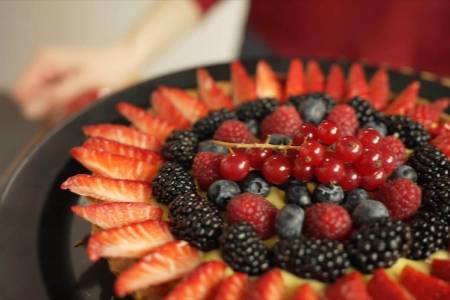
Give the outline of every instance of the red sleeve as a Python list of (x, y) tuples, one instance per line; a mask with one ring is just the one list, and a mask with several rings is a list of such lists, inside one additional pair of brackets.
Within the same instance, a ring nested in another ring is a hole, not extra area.
[(199, 6), (202, 12), (202, 13), (206, 13), (212, 6), (218, 2), (220, 1), (218, 0), (194, 0)]

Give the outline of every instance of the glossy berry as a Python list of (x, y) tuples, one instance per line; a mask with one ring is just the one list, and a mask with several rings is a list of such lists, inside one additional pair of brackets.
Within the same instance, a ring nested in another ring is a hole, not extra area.
[(314, 168), (314, 174), (321, 183), (336, 183), (340, 181), (344, 177), (345, 173), (345, 169), (344, 165), (341, 161), (330, 157), (324, 159), (321, 165)]
[(339, 185), (343, 188), (344, 191), (351, 191), (355, 189), (359, 186), (361, 178), (359, 174), (352, 168), (350, 167), (346, 167), (344, 177), (339, 181)]
[(319, 184), (315, 189), (313, 193), (313, 198), (314, 202), (332, 203), (339, 204), (343, 201), (344, 197), (344, 192), (342, 188), (338, 185), (334, 184), (327, 185), (323, 184)]
[(357, 137), (363, 146), (367, 148), (373, 148), (378, 146), (381, 141), (382, 137), (378, 131), (372, 128), (365, 128), (367, 129), (362, 129), (357, 135)]
[(251, 171), (244, 179), (240, 184), (240, 185), (242, 192), (248, 192), (256, 194), (264, 197), (268, 195), (271, 189), (271, 185), (264, 179), (258, 171)]
[(282, 155), (277, 154), (268, 158), (264, 163), (262, 168), (262, 172), (265, 179), (269, 182), (273, 184), (281, 184), (287, 181), (290, 176), (290, 172), (291, 166), (290, 162), (287, 158)]
[(250, 193), (243, 193), (231, 199), (227, 207), (227, 218), (230, 224), (245, 222), (249, 223), (255, 230), (258, 235), (262, 238), (267, 238), (274, 234), (276, 217), (278, 210), (275, 206), (261, 196)]
[(317, 138), (317, 127), (310, 123), (303, 123), (300, 127), (293, 139), (293, 145), (302, 145), (304, 141), (309, 140), (313, 140)]
[(386, 151), (387, 150), (381, 150), (383, 165), (383, 170), (387, 173), (385, 174), (389, 174), (396, 168), (396, 164), (395, 157), (391, 151), (390, 150)]
[(282, 239), (294, 239), (300, 237), (302, 231), (305, 215), (304, 210), (300, 207), (296, 205), (292, 204), (288, 204), (279, 211), (276, 222), (276, 227), (277, 235)]
[(385, 205), (379, 201), (367, 199), (365, 201), (361, 201), (354, 209), (352, 215), (352, 219), (354, 223), (358, 226), (360, 226), (380, 218), (389, 217), (389, 212)]
[(358, 188), (348, 193), (345, 198), (343, 207), (344, 206), (351, 214), (356, 207), (356, 206), (360, 204), (361, 202), (369, 199), (369, 196), (367, 192), (363, 189)]
[(222, 176), (226, 179), (235, 181), (239, 181), (245, 178), (249, 172), (250, 168), (250, 162), (246, 155), (239, 153), (227, 154), (229, 155), (224, 156), (220, 162), (220, 172)]
[(401, 178), (405, 178), (415, 182), (417, 181), (417, 172), (411, 166), (407, 165), (403, 165), (401, 166), (400, 166), (393, 172), (389, 178), (389, 179), (393, 180)]
[(346, 136), (338, 140), (335, 145), (335, 156), (339, 159), (345, 163), (352, 163), (358, 160), (363, 150), (361, 142), (355, 137), (350, 136)]
[(285, 197), (286, 203), (293, 204), (294, 204), (301, 207), (305, 207), (309, 206), (312, 202), (310, 194), (306, 186), (306, 185), (301, 182), (295, 180), (291, 180), (293, 181), (290, 181), (285, 190)]
[(318, 142), (314, 140), (306, 140), (302, 145), (299, 150), (299, 155), (298, 159), (309, 165), (314, 166), (320, 165), (324, 158), (325, 153), (325, 149), (323, 145), (322, 145)]
[(371, 128), (377, 130), (380, 135), (382, 136), (386, 136), (387, 134), (387, 128), (385, 124), (381, 122), (371, 121), (373, 122), (371, 122), (364, 124), (363, 128)]
[(223, 180), (218, 180), (209, 186), (207, 194), (209, 200), (221, 209), (225, 209), (228, 203), (232, 198), (241, 193), (241, 191), (238, 184), (233, 181), (227, 180), (221, 179)]
[(303, 162), (303, 160), (296, 158), (293, 162), (291, 173), (294, 178), (300, 181), (306, 182), (311, 180), (313, 176), (313, 167), (310, 165)]
[(315, 238), (322, 239), (343, 240), (348, 236), (352, 228), (352, 222), (349, 214), (344, 208), (336, 204), (328, 203), (317, 203), (306, 209), (305, 230), (308, 236)]
[(251, 167), (257, 170), (260, 170), (265, 160), (272, 155), (272, 150), (270, 149), (254, 148), (250, 148), (246, 150), (246, 154), (250, 162)]
[(377, 150), (373, 149), (367, 149), (367, 148), (363, 150), (363, 151), (360, 158), (357, 163), (353, 164), (357, 172), (361, 175), (368, 175), (373, 173), (378, 170), (380, 170), (383, 166), (383, 160), (381, 152)]
[(361, 176), (360, 185), (360, 186), (368, 191), (372, 191), (383, 185), (386, 179), (386, 175), (385, 171), (383, 169), (379, 170), (378, 170), (371, 174)]
[(327, 145), (331, 145), (332, 144), (338, 140), (340, 134), (337, 126), (334, 122), (325, 120), (319, 124), (317, 131), (317, 134), (319, 141)]

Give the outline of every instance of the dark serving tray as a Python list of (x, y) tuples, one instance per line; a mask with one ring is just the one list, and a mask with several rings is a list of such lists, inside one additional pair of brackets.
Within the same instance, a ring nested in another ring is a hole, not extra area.
[[(69, 156), (69, 149), (82, 143), (84, 139), (80, 126), (89, 124), (111, 122), (126, 122), (115, 110), (115, 104), (121, 101), (130, 101), (139, 106), (148, 107), (150, 93), (161, 84), (185, 88), (196, 88), (195, 68), (143, 82), (106, 98), (72, 118), (50, 133), (22, 162), (10, 179), (1, 197), (0, 208), (0, 299), (112, 299), (112, 285), (115, 277), (110, 273), (104, 260), (94, 264), (88, 260), (84, 247), (73, 247), (76, 242), (84, 238), (90, 231), (89, 224), (71, 215), (69, 207), (78, 201), (78, 197), (70, 192), (60, 190), (59, 186), (67, 177), (86, 171)], [(398, 92), (414, 79), (422, 82), (421, 96), (432, 100), (444, 96), (450, 96), (450, 88), (433, 81), (422, 80), (418, 75), (408, 75), (390, 70), (391, 87), (394, 92)], [(229, 64), (221, 64), (208, 67), (213, 77), (219, 80), (229, 80)], [(281, 59), (268, 59), (275, 71), (286, 72), (289, 61)], [(250, 72), (254, 71), (256, 61), (246, 61), (245, 64)], [(327, 71), (332, 61), (321, 61), (321, 66)], [(372, 75), (376, 68), (367, 66), (367, 74)], [(348, 62), (340, 62), (347, 69)]]

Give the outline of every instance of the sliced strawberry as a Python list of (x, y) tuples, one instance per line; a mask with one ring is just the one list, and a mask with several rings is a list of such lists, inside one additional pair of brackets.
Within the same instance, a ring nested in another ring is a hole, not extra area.
[(450, 299), (450, 285), (446, 282), (437, 278), (428, 275), (418, 271), (407, 265), (402, 271), (400, 277), (400, 283), (409, 290), (412, 295), (418, 299), (422, 300), (446, 300)]
[(71, 207), (72, 212), (91, 223), (104, 229), (119, 227), (130, 224), (142, 222), (148, 220), (159, 220), (163, 214), (163, 210), (158, 206), (145, 203), (112, 202), (112, 203), (95, 204), (84, 206), (77, 205)]
[(169, 293), (164, 299), (167, 300), (189, 300), (194, 298), (197, 300), (202, 300), (211, 299), (211, 298), (217, 287), (223, 279), (224, 273), (227, 267), (222, 261), (209, 261), (200, 265)]
[(149, 202), (152, 194), (151, 188), (148, 183), (144, 182), (109, 178), (95, 176), (83, 174), (79, 174), (68, 178), (61, 186), (61, 189), (68, 189), (72, 192), (82, 196), (94, 198), (98, 200), (116, 202)]
[(367, 292), (365, 283), (362, 274), (358, 272), (352, 272), (341, 277), (326, 289), (326, 300), (370, 300), (371, 298)]
[(309, 60), (307, 64), (307, 74), (306, 79), (308, 92), (323, 92), (325, 87), (325, 77), (317, 61), (313, 60)]
[(387, 72), (384, 68), (380, 68), (373, 76), (370, 81), (369, 86), (369, 96), (367, 100), (378, 110), (381, 110), (385, 108), (388, 102), (390, 94), (389, 78)]
[(431, 266), (431, 273), (432, 275), (448, 282), (450, 282), (450, 260), (442, 259), (433, 259)]
[(189, 94), (185, 91), (181, 89), (177, 88), (164, 87), (160, 87), (160, 90), (163, 96), (169, 100), (180, 113), (191, 123), (195, 123), (199, 119), (203, 117), (208, 113), (208, 109), (206, 105), (202, 102)]
[(135, 129), (127, 126), (114, 124), (100, 124), (98, 125), (92, 125), (84, 126), (83, 129), (84, 134), (91, 137), (99, 137), (115, 141), (121, 143), (145, 149), (155, 151), (159, 151), (161, 147), (161, 144), (155, 137), (142, 133)]
[(420, 84), (418, 81), (414, 81), (402, 91), (400, 95), (396, 97), (390, 105), (386, 108), (385, 113), (392, 115), (403, 115), (409, 110), (414, 108), (418, 95)]
[(198, 68), (197, 71), (197, 84), (199, 89), (199, 93), (202, 100), (205, 104), (210, 110), (215, 110), (223, 108), (232, 109), (233, 105), (231, 98), (218, 86), (208, 71), (204, 68)]
[(153, 220), (149, 220), (143, 222), (126, 225), (121, 227), (111, 228), (96, 232), (90, 236), (87, 247), (87, 252), (91, 261), (96, 261), (101, 258), (118, 257), (126, 257), (130, 258), (139, 257), (147, 253), (151, 250), (174, 240), (169, 228), (169, 224), (165, 221)]
[(90, 149), (82, 147), (75, 147), (70, 150), (70, 154), (86, 168), (96, 174), (101, 176), (113, 178), (143, 181), (151, 181), (156, 175), (160, 166), (159, 164), (148, 164), (147, 162), (124, 156), (113, 154), (103, 151)]
[(254, 81), (250, 78), (246, 70), (240, 61), (236, 61), (230, 64), (231, 81), (233, 93), (233, 99), (235, 106), (245, 102), (252, 101), (256, 99), (256, 89)]
[(161, 164), (163, 159), (162, 159), (161, 155), (157, 152), (120, 143), (115, 141), (102, 138), (89, 138), (83, 143), (83, 147), (90, 149), (99, 150), (105, 151), (111, 153), (129, 157), (145, 161), (151, 164)]
[(319, 296), (314, 290), (308, 283), (303, 283), (296, 291), (293, 300), (319, 300), (320, 298)]
[(388, 274), (382, 269), (378, 269), (373, 272), (373, 276), (368, 283), (367, 288), (370, 295), (374, 300), (384, 300), (388, 299), (393, 300), (414, 300), (414, 298), (409, 294), (407, 290), (402, 287), (399, 283), (390, 278)]
[(365, 77), (365, 73), (363, 67), (359, 63), (355, 63), (351, 65), (349, 72), (347, 86), (347, 100), (356, 96), (360, 96), (365, 99), (368, 99), (369, 91), (368, 85)]
[(166, 138), (175, 128), (174, 126), (158, 117), (153, 115), (145, 110), (138, 107), (129, 103), (122, 102), (117, 105), (117, 110), (127, 119), (131, 122), (134, 127), (143, 132), (150, 135), (156, 137), (159, 141), (163, 142)]
[(115, 292), (117, 296), (121, 297), (148, 286), (153, 286), (173, 280), (177, 279), (192, 271), (200, 263), (200, 252), (184, 241), (173, 241), (155, 249), (148, 254), (130, 268), (121, 274), (119, 276), (115, 283)]
[(286, 97), (301, 95), (306, 93), (306, 86), (303, 65), (302, 61), (299, 59), (292, 59), (290, 65), (287, 75), (286, 84), (286, 89), (285, 91)]
[(190, 127), (190, 123), (188, 119), (165, 97), (163, 96), (162, 91), (158, 90), (153, 92), (151, 100), (153, 109), (156, 115), (160, 118), (169, 123), (176, 128), (181, 129)]
[(448, 106), (450, 102), (449, 98), (441, 98), (431, 103), (419, 105), (417, 105), (411, 109), (406, 112), (406, 115), (415, 121), (419, 123), (428, 129), (430, 128), (440, 119), (441, 115)]
[(325, 89), (325, 92), (331, 96), (339, 102), (344, 99), (345, 93), (345, 78), (341, 67), (337, 64), (332, 64), (328, 76)]
[(431, 143), (448, 157), (450, 158), (450, 131), (444, 131), (436, 137), (431, 141)]
[(245, 295), (243, 299), (254, 300), (282, 300), (285, 292), (285, 288), (282, 276), (281, 269), (274, 268), (264, 274), (255, 281), (249, 284), (246, 290)]
[(239, 300), (243, 297), (246, 285), (249, 280), (246, 274), (240, 273), (234, 273), (234, 274), (224, 279), (220, 285), (216, 294), (214, 300)]
[(258, 98), (271, 98), (276, 99), (280, 102), (283, 98), (282, 93), (282, 88), (280, 83), (275, 73), (270, 65), (264, 60), (260, 60), (257, 64), (256, 75), (256, 93)]

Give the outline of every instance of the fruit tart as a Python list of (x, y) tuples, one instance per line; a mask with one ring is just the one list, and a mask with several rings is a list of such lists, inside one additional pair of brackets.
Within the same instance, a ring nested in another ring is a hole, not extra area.
[(418, 97), (420, 82), (412, 82), (400, 93), (392, 97), (387, 70), (381, 68), (368, 80), (361, 64), (352, 64), (347, 75), (337, 63), (325, 74), (316, 61), (292, 59), (286, 76), (277, 75), (266, 61), (258, 61), (255, 77), (251, 77), (239, 61), (230, 64), (230, 82), (216, 82), (205, 68), (197, 69), (198, 89), (192, 92), (164, 85), (153, 91), (149, 111), (123, 101), (116, 108), (131, 125), (103, 124), (85, 126), (83, 130), (87, 138), (83, 145), (72, 149), (71, 155), (89, 171), (69, 178), (60, 186), (88, 199), (88, 204), (72, 206), (72, 212), (92, 224), (92, 231), (86, 247), (90, 260), (108, 259), (111, 271), (118, 275), (113, 289), (118, 297), (131, 295), (137, 299), (325, 299), (330, 300), (353, 299), (420, 299), (450, 300), (450, 257), (448, 253), (450, 226), (450, 124), (444, 111), (449, 105), (449, 99), (443, 98), (428, 103)]

